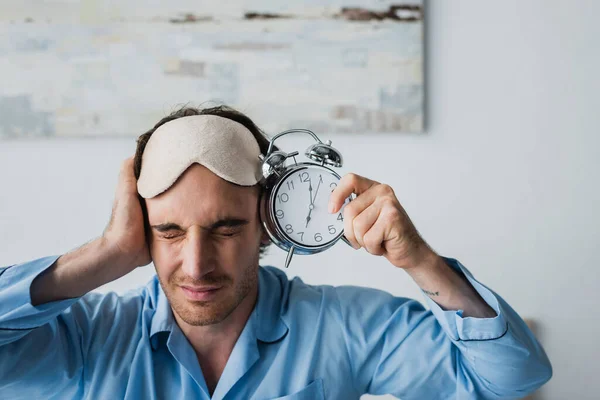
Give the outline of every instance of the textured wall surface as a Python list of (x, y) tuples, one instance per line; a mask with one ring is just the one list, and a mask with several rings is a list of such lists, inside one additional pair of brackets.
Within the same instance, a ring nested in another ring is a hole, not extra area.
[(368, 0), (236, 1), (218, 2), (181, 0), (165, 2), (141, 0), (116, 1), (106, 0), (68, 0), (36, 1), (0, 2), (0, 139), (33, 136), (134, 136), (146, 131), (161, 117), (183, 103), (197, 104), (209, 101), (233, 105), (251, 114), (266, 131), (272, 133), (294, 127), (308, 128), (321, 132), (380, 132), (421, 131), (423, 123), (423, 22), (422, 1)]

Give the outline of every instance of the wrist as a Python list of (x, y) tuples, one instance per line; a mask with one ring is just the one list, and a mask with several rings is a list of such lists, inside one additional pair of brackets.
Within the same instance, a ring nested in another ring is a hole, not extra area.
[(104, 236), (101, 236), (97, 244), (99, 249), (99, 254), (101, 254), (101, 258), (104, 263), (119, 271), (127, 270), (128, 271), (136, 268), (132, 265), (136, 262), (131, 257), (124, 253), (122, 248), (116, 243)]
[(410, 274), (413, 273), (422, 273), (418, 271), (431, 270), (433, 267), (434, 269), (442, 258), (426, 244), (425, 244), (418, 249), (419, 250), (414, 251), (412, 256), (408, 260), (403, 268)]
[(428, 251), (424, 251), (419, 256), (414, 258), (413, 262), (405, 270), (415, 281), (420, 282), (431, 279), (433, 277), (439, 277), (446, 274), (448, 271), (449, 266), (445, 262), (442, 257), (437, 254), (433, 250), (429, 249)]

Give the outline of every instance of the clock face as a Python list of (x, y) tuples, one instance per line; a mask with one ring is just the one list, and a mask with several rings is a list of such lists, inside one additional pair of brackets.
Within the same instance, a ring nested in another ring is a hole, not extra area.
[(275, 218), (283, 234), (291, 241), (299, 245), (307, 247), (318, 247), (326, 245), (338, 239), (343, 233), (343, 208), (335, 214), (328, 213), (328, 205), (331, 193), (338, 185), (340, 178), (333, 172), (326, 168), (318, 166), (308, 166), (300, 168), (285, 176), (276, 189), (273, 206)]

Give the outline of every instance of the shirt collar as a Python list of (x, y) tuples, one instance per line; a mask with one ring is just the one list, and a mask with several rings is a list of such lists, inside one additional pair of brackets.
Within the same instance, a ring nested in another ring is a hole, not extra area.
[[(259, 267), (258, 297), (256, 305), (248, 321), (252, 326), (256, 339), (266, 343), (276, 342), (286, 335), (289, 329), (282, 318), (282, 313), (287, 290), (286, 277), (283, 272), (273, 267)], [(148, 284), (151, 301), (155, 311), (152, 317), (149, 336), (152, 348), (156, 350), (159, 345), (160, 332), (168, 333), (165, 337), (169, 337), (176, 323), (169, 303), (156, 275)]]
[(155, 350), (159, 347), (159, 338), (162, 336), (158, 333), (167, 332), (169, 337), (175, 323), (170, 304), (161, 286), (156, 274), (148, 285), (150, 288), (150, 294), (151, 302), (155, 309), (154, 313), (151, 320), (150, 333), (149, 335), (152, 348)]
[(257, 339), (263, 342), (269, 343), (276, 342), (286, 335), (289, 330), (282, 317), (288, 288), (286, 284), (287, 278), (284, 272), (274, 267), (259, 267), (258, 301), (251, 317), (254, 324), (254, 329)]

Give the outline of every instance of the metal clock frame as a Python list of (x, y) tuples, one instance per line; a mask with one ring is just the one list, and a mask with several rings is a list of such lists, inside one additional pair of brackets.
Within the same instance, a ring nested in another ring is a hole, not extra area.
[(327, 167), (321, 165), (310, 163), (300, 163), (292, 167), (284, 174), (273, 188), (269, 192), (266, 204), (269, 218), (278, 233), (273, 235), (267, 230), (273, 240), (277, 240), (281, 244), (288, 250), (292, 246), (297, 248), (296, 254), (314, 254), (322, 251), (330, 247), (338, 241), (343, 232), (343, 230), (333, 238), (322, 245), (307, 245), (297, 241), (288, 235), (279, 224), (274, 205), (276, 201), (276, 197), (280, 187), (289, 176), (306, 169), (312, 168), (321, 170), (325, 173), (328, 173), (340, 180), (341, 178), (339, 174)]
[[(260, 217), (264, 228), (272, 241), (279, 247), (288, 252), (284, 266), (288, 267), (294, 254), (309, 255), (321, 252), (331, 247), (341, 239), (351, 246), (343, 234), (343, 229), (337, 234), (335, 238), (322, 245), (308, 246), (300, 243), (291, 238), (280, 226), (275, 213), (276, 195), (281, 185), (288, 176), (307, 168), (319, 168), (341, 180), (341, 176), (324, 164), (337, 167), (342, 167), (342, 155), (331, 146), (331, 140), (324, 143), (310, 130), (302, 129), (293, 129), (277, 134), (272, 138), (266, 155), (260, 158), (263, 162), (264, 190), (261, 194), (259, 209)], [(286, 153), (280, 150), (272, 151), (274, 142), (277, 138), (290, 133), (306, 133), (312, 136), (317, 142), (308, 148), (305, 153), (308, 158), (317, 162), (297, 163), (295, 159), (299, 152)], [(285, 163), (288, 158), (294, 158), (294, 165), (286, 166)]]

